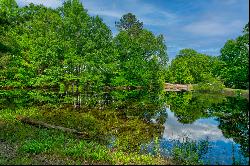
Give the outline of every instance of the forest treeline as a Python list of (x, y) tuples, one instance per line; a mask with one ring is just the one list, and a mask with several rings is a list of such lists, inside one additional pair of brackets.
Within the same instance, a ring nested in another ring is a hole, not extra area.
[(94, 89), (102, 87), (128, 87), (135, 86), (145, 87), (151, 90), (158, 89), (163, 89), (164, 82), (209, 85), (220, 88), (224, 86), (236, 88), (248, 89), (249, 85), (248, 79), (249, 71), (249, 55), (248, 51), (249, 47), (249, 35), (248, 23), (245, 27), (242, 35), (235, 40), (229, 40), (221, 50), (221, 54), (217, 57), (201, 54), (192, 49), (182, 49), (170, 65), (168, 61), (167, 48), (163, 35), (155, 35), (150, 31), (143, 27), (143, 22), (141, 22), (131, 13), (123, 15), (121, 19), (115, 22), (118, 32), (117, 36), (112, 36), (111, 30), (102, 20), (99, 16), (90, 16), (79, 0), (68, 0), (64, 2), (62, 6), (54, 9), (39, 5), (30, 4), (29, 6), (19, 7), (15, 0), (0, 0), (0, 87), (5, 89), (12, 88), (56, 88), (66, 91), (70, 89), (80, 91), (87, 88)]
[(233, 39), (227, 41), (222, 49), (220, 50), (221, 54), (218, 56), (211, 56), (199, 53), (192, 49), (184, 49), (179, 52), (176, 56), (176, 58), (172, 61), (170, 66), (166, 75), (166, 79), (168, 82), (179, 83), (185, 83), (199, 84), (201, 89), (211, 88), (215, 90), (223, 88), (224, 85), (230, 88), (245, 89), (249, 89), (249, 23), (247, 23), (244, 28), (241, 36), (237, 37), (234, 41)]

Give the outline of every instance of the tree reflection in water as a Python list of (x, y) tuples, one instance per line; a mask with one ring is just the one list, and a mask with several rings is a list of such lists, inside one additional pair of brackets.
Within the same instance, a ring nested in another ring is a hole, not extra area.
[[(139, 152), (142, 145), (146, 145), (156, 139), (163, 140), (158, 142), (163, 146), (164, 134), (164, 129), (170, 129), (171, 125), (169, 121), (175, 117), (172, 130), (181, 133), (177, 128), (183, 131), (187, 129), (191, 129), (195, 132), (199, 132), (199, 125), (204, 128), (205, 121), (211, 121), (219, 124), (207, 125), (207, 130), (214, 128), (218, 131), (223, 133), (224, 137), (232, 140), (239, 145), (245, 157), (249, 157), (248, 129), (249, 117), (249, 101), (240, 97), (227, 97), (217, 94), (208, 94), (185, 92), (186, 93), (173, 92), (164, 94), (158, 91), (151, 92), (141, 90), (97, 91), (87, 91), (73, 94), (61, 92), (54, 92), (43, 90), (15, 90), (13, 91), (0, 91), (0, 110), (11, 109), (15, 110), (21, 108), (27, 109), (31, 107), (36, 107), (43, 115), (41, 118), (46, 121), (60, 125), (70, 125), (75, 128), (91, 130), (93, 139), (98, 135), (102, 135), (102, 137), (112, 138), (112, 148), (119, 148)], [(176, 144), (179, 149), (183, 148), (184, 150), (175, 149), (175, 154), (179, 156), (191, 152), (198, 155), (195, 157), (202, 158), (212, 149), (208, 146), (200, 146), (200, 141), (204, 141), (204, 139), (195, 143), (190, 140), (190, 144), (180, 142)], [(167, 112), (166, 105), (170, 105), (171, 112)], [(192, 151), (186, 151), (189, 147)]]
[[(185, 93), (166, 93), (167, 103), (171, 106), (171, 110), (179, 123), (184, 125), (182, 129), (186, 128), (187, 129), (193, 128), (193, 129), (197, 128), (198, 123), (206, 125), (206, 122), (201, 121), (208, 121), (212, 122), (212, 119), (218, 123), (217, 127), (222, 133), (225, 138), (233, 140), (237, 144), (239, 144), (241, 151), (245, 157), (249, 158), (249, 124), (249, 101), (244, 98), (239, 96), (233, 97), (229, 97), (223, 96), (219, 94), (212, 94), (192, 93), (189, 92)], [(165, 124), (166, 128), (169, 128), (170, 122)]]

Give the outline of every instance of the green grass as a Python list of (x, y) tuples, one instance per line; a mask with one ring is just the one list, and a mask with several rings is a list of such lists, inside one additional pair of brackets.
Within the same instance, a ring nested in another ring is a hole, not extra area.
[[(102, 130), (101, 126), (105, 121), (102, 122), (89, 112), (81, 113), (73, 113), (69, 115), (68, 111), (58, 113), (57, 111), (46, 112), (37, 108), (31, 108), (27, 109), (18, 109), (14, 110), (8, 109), (1, 110), (0, 115), (0, 145), (8, 145), (12, 150), (8, 153), (3, 150), (0, 154), (0, 164), (54, 164), (58, 163), (63, 164), (139, 164), (169, 164), (170, 162), (158, 156), (159, 157), (148, 155), (143, 155), (136, 152), (130, 152), (126, 151), (126, 148), (119, 147), (115, 150), (112, 150), (106, 147), (100, 139), (91, 139), (96, 136), (102, 134), (101, 137), (106, 137)], [(90, 134), (89, 138), (83, 139), (72, 134), (52, 129), (48, 129), (36, 127), (21, 123), (16, 118), (17, 115), (21, 115), (44, 121), (45, 122), (77, 129), (80, 131), (86, 131)], [(122, 142), (120, 146), (125, 145)]]

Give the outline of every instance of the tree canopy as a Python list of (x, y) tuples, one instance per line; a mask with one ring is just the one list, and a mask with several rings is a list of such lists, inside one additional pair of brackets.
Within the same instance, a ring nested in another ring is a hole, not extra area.
[(221, 68), (221, 76), (224, 80), (226, 86), (233, 88), (248, 89), (249, 87), (249, 24), (246, 24), (245, 28), (244, 26), (243, 34), (235, 39), (236, 40), (228, 40), (225, 44), (223, 48), (221, 50), (221, 54), (218, 58), (226, 64)]
[(48, 8), (41, 5), (30, 4), (29, 6), (22, 7), (18, 7), (14, 0), (10, 1), (1, 1), (0, 13), (1, 33), (0, 38), (1, 56), (0, 60), (1, 76), (1, 86), (6, 87), (45, 87), (78, 90), (84, 88), (100, 88), (106, 86), (138, 86), (149, 87), (156, 86), (163, 88), (164, 77), (164, 72), (168, 58), (163, 36), (156, 36), (151, 32), (143, 28), (143, 23), (137, 20), (136, 16), (131, 13), (125, 14), (116, 25), (121, 30), (117, 36), (112, 37), (112, 32), (99, 16), (90, 16), (84, 8), (82, 4), (79, 0), (68, 0), (64, 2), (62, 6), (56, 9)]
[(191, 83), (195, 84), (206, 81), (210, 75), (211, 76), (212, 76), (213, 68), (216, 61), (215, 61), (213, 57), (203, 54), (199, 53), (192, 49), (184, 49), (179, 52), (179, 53), (176, 58), (172, 61), (170, 66), (169, 69), (167, 78), (170, 82), (186, 84), (187, 83)]
[(115, 22), (115, 24), (117, 28), (120, 31), (124, 31), (122, 30), (129, 32), (129, 34), (133, 34), (135, 35), (139, 33), (139, 31), (143, 29), (143, 22), (140, 22), (136, 17), (136, 16), (131, 13), (126, 13), (128, 14), (123, 15), (121, 19), (117, 22)]
[(167, 49), (163, 35), (155, 35), (150, 31), (142, 27), (143, 23), (134, 14), (130, 13), (125, 14), (115, 24), (119, 32), (116, 36), (112, 37), (112, 32), (99, 16), (90, 16), (87, 11), (79, 0), (68, 0), (64, 2), (62, 6), (54, 9), (39, 5), (29, 4), (31, 5), (19, 8), (15, 0), (1, 0), (0, 5), (0, 86), (5, 87), (48, 87), (68, 89), (95, 88), (110, 86), (138, 86), (163, 88), (163, 82), (180, 83), (192, 83), (192, 84), (217, 82), (219, 86), (222, 80), (227, 87), (249, 89), (249, 84), (248, 80), (249, 72), (249, 25), (247, 24), (243, 30), (243, 34), (234, 40), (228, 40), (222, 49), (220, 57), (214, 57), (200, 53), (190, 48), (181, 50), (168, 68), (167, 67), (168, 60)]

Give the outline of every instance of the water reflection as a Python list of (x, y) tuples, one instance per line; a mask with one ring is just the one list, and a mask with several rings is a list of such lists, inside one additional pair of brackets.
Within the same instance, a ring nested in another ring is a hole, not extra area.
[[(188, 142), (183, 138), (188, 138), (189, 140), (198, 142), (202, 140), (208, 140), (210, 145), (208, 152), (200, 159), (207, 164), (234, 164), (238, 162), (238, 164), (247, 164), (249, 159), (249, 145), (248, 141), (249, 127), (249, 109), (248, 111), (249, 104), (248, 100), (240, 97), (230, 97), (220, 96), (217, 94), (181, 93), (172, 93), (167, 95), (167, 104), (171, 105), (171, 108), (166, 110), (168, 117), (164, 125), (165, 127), (162, 142), (163, 145), (175, 144), (174, 142), (184, 143)], [(171, 148), (169, 145), (167, 148)]]
[[(162, 124), (166, 121), (164, 106), (165, 102), (164, 95), (156, 92), (149, 93), (145, 91), (126, 91), (122, 90), (118, 91), (87, 91), (83, 93), (61, 93), (42, 90), (18, 90), (14, 91), (0, 91), (0, 109), (10, 109), (14, 111), (23, 108), (26, 110), (32, 109), (39, 110), (41, 116), (37, 117), (35, 116), (30, 118), (38, 119), (52, 124), (79, 130), (90, 130), (89, 133), (90, 139), (94, 139), (98, 135), (106, 139), (116, 137), (113, 148), (115, 149), (119, 148), (128, 151), (138, 151), (141, 145), (150, 142), (155, 137), (161, 137), (164, 129)], [(156, 123), (150, 123), (150, 121), (156, 114), (160, 115)]]
[(220, 140), (224, 140), (222, 141), (228, 142), (229, 140), (224, 137), (221, 130), (218, 127), (218, 122), (213, 118), (204, 119), (200, 119), (191, 124), (184, 124), (178, 121), (178, 118), (174, 116), (174, 113), (169, 110), (167, 110), (168, 118), (164, 126), (165, 126), (164, 132), (163, 134), (163, 138), (166, 138), (170, 140), (178, 140), (182, 142), (184, 138), (188, 137), (189, 138), (196, 141), (208, 138), (213, 141)]
[(223, 102), (219, 104), (212, 107), (213, 111), (213, 114), (217, 116), (219, 124), (218, 128), (222, 130), (223, 134), (226, 138), (232, 138), (236, 143), (240, 144), (240, 146), (244, 154), (244, 155), (249, 157), (249, 102), (239, 97), (238, 98), (228, 97), (227, 98), (227, 102)]
[[(227, 164), (240, 163), (246, 164), (248, 160), (249, 154), (248, 132), (249, 128), (249, 101), (240, 97), (228, 97), (217, 94), (206, 94), (186, 92), (182, 93), (173, 92), (164, 94), (160, 92), (150, 92), (141, 90), (125, 91), (127, 90), (111, 91), (89, 91), (74, 93), (54, 92), (43, 90), (16, 90), (14, 91), (0, 91), (0, 110), (25, 108), (26, 109), (36, 107), (43, 115), (42, 120), (52, 123), (81, 130), (82, 129), (90, 130), (93, 138), (100, 134), (104, 137), (110, 138), (113, 149), (119, 148), (124, 150), (135, 151), (139, 151), (144, 144), (144, 146), (150, 143), (149, 149), (155, 146), (151, 141), (158, 138), (163, 155), (176, 154), (181, 155), (177, 148), (192, 149), (192, 155), (197, 153), (198, 159), (210, 164)], [(183, 150), (183, 157), (187, 158), (188, 151)], [(86, 120), (84, 122), (81, 117)]]

